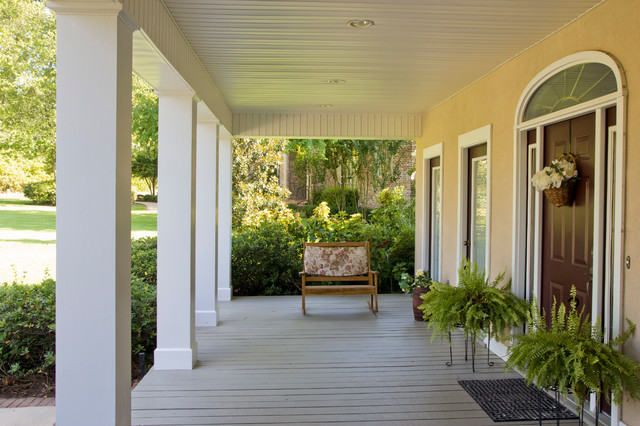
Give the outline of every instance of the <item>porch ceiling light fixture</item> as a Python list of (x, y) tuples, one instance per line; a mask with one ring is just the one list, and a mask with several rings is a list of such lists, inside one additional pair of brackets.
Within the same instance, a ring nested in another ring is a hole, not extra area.
[(331, 104), (320, 104), (319, 107), (324, 108), (331, 108), (334, 106)]
[(347, 25), (354, 28), (366, 28), (370, 27), (374, 25), (374, 21), (367, 19), (363, 19), (359, 20), (351, 20), (347, 22)]
[(326, 81), (329, 84), (342, 84), (346, 83), (346, 80), (340, 79), (330, 79)]

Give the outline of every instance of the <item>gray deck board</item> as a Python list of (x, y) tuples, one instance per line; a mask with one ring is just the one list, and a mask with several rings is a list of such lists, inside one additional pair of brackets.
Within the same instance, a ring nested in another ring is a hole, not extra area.
[[(475, 374), (471, 372), (471, 362), (465, 362), (463, 337), (459, 334), (454, 335), (454, 366), (447, 368), (444, 363), (449, 359), (449, 344), (439, 339), (430, 342), (431, 332), (425, 323), (414, 321), (411, 308), (411, 299), (402, 295), (381, 295), (378, 315), (367, 309), (366, 296), (320, 296), (307, 298), (307, 316), (301, 314), (300, 297), (261, 297), (239, 298), (219, 304), (220, 326), (198, 329), (196, 335), (199, 347), (197, 367), (190, 371), (151, 371), (132, 393), (132, 420), (134, 425), (293, 424), (407, 425), (478, 426), (495, 424), (457, 383), (460, 379), (518, 377), (514, 372), (504, 373), (504, 362), (492, 354), (493, 367), (486, 366), (486, 350), (478, 351)], [(512, 425), (530, 426), (538, 422), (517, 422)]]

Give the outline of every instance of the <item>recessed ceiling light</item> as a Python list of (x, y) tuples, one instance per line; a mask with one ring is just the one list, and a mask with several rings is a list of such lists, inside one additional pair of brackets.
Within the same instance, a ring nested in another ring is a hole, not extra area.
[(346, 83), (346, 80), (340, 79), (331, 79), (326, 81), (328, 82), (326, 83), (333, 84), (341, 84)]
[(374, 21), (367, 19), (363, 19), (361, 20), (351, 20), (347, 22), (347, 26), (348, 25), (354, 28), (365, 28), (370, 27), (374, 25)]

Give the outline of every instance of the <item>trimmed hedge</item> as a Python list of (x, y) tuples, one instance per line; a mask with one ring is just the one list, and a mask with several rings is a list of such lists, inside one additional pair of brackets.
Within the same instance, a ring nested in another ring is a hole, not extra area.
[[(44, 380), (53, 383), (55, 372), (55, 280), (47, 278), (38, 284), (0, 283), (0, 377), (8, 378)], [(138, 352), (146, 352), (147, 367), (153, 364), (153, 352), (156, 347), (156, 318), (157, 314), (156, 295), (156, 267), (157, 239), (150, 237), (132, 241), (131, 314), (131, 340), (132, 370), (135, 376), (138, 372)]]
[(143, 237), (145, 238), (133, 239), (132, 241), (131, 258), (131, 272), (132, 278), (138, 278), (150, 285), (156, 285), (157, 281), (157, 237)]
[(55, 281), (51, 279), (45, 279), (41, 284), (0, 284), (0, 375), (14, 377), (19, 379), (31, 376), (49, 379), (53, 379), (55, 372)]
[(33, 200), (36, 204), (55, 205), (56, 203), (56, 184), (55, 180), (45, 180), (47, 181), (42, 181), (30, 183), (23, 186), (23, 192), (25, 197)]
[(138, 194), (136, 198), (137, 201), (150, 202), (157, 202), (158, 197), (157, 195), (145, 194)]
[(298, 294), (298, 289), (295, 284), (299, 281), (298, 274), (302, 266), (301, 252), (302, 246), (302, 240), (294, 237), (289, 231), (286, 225), (278, 221), (265, 219), (255, 228), (245, 228), (240, 231), (234, 231), (232, 235), (232, 279), (234, 295), (244, 296), (255, 295), (275, 295)]

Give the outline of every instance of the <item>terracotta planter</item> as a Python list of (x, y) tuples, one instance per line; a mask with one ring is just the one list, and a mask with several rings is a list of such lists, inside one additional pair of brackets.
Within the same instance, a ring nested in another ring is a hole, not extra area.
[(413, 308), (414, 316), (415, 320), (419, 321), (423, 321), (423, 311), (417, 308), (424, 302), (419, 296), (426, 294), (429, 290), (429, 288), (415, 287), (413, 293)]

